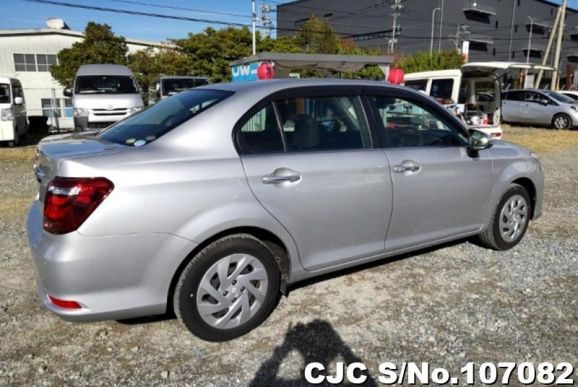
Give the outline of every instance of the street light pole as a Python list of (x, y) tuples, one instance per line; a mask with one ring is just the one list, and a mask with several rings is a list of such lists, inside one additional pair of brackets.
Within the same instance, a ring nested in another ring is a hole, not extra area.
[(430, 47), (430, 56), (432, 56), (433, 52), (434, 36), (434, 32), (435, 14), (436, 12), (441, 10), (442, 9), (438, 7), (433, 9), (432, 14), (431, 30)]
[(527, 58), (526, 63), (529, 63), (530, 54), (532, 42), (533, 24), (533, 17), (529, 17), (531, 16), (527, 17), (530, 19), (530, 25), (529, 38), (528, 45)]
[(445, 0), (441, 0), (440, 16), (439, 31), (439, 39), (438, 52), (441, 52), (442, 39), (443, 29), (443, 22), (444, 8), (444, 4)]

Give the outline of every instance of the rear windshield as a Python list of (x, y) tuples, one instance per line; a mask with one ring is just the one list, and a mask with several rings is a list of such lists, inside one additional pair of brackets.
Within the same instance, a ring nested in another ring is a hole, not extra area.
[(560, 93), (559, 93), (552, 91), (545, 90), (544, 93), (558, 102), (571, 104), (575, 104), (577, 102), (576, 101), (569, 97)]
[(8, 84), (0, 84), (0, 103), (10, 103), (10, 85)]
[(142, 146), (155, 140), (174, 128), (196, 116), (233, 94), (233, 92), (218, 90), (191, 90), (179, 94), (171, 98), (163, 100), (140, 112), (135, 114), (100, 132), (97, 136), (105, 141), (132, 146)]
[(162, 84), (163, 96), (167, 96), (176, 94), (182, 91), (190, 89), (199, 86), (208, 84), (208, 80), (201, 78), (176, 78), (172, 79), (163, 79)]
[(81, 76), (77, 77), (75, 87), (75, 94), (138, 94), (138, 87), (136, 82), (131, 76), (119, 76), (109, 75), (105, 76), (96, 75), (92, 76)]

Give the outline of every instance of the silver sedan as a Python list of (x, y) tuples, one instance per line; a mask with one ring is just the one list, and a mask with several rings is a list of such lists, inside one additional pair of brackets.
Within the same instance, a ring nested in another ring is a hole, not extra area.
[(28, 237), (36, 269), (40, 299), (49, 310), (68, 320), (81, 321), (130, 318), (164, 313), (173, 308), (188, 330), (205, 340), (222, 341), (243, 335), (264, 321), (291, 284), (331, 272), (466, 237), (475, 237), (485, 246), (497, 250), (511, 249), (522, 239), (531, 219), (540, 217), (544, 177), (538, 159), (526, 149), (501, 141), (492, 142), (483, 132), (469, 131), (451, 113), (425, 96), (411, 90), (375, 82), (328, 80), (279, 80), (206, 86), (177, 94), (94, 135), (49, 137), (39, 144), (35, 171), (40, 191), (29, 212)]

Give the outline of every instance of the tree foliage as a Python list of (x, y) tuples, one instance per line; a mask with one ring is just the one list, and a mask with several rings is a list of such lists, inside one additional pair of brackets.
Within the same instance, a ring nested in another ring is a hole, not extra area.
[(450, 69), (455, 69), (459, 68), (464, 64), (464, 60), (462, 56), (459, 52), (452, 50), (448, 51), (443, 51), (439, 53), (435, 52), (431, 54), (428, 52), (421, 52), (411, 55), (399, 58), (398, 57), (394, 63), (394, 67), (402, 68), (406, 73)]
[(321, 20), (317, 16), (313, 16), (303, 24), (301, 31), (297, 34), (296, 39), (298, 45), (305, 53), (315, 53), (334, 54), (338, 53), (340, 46), (340, 41), (332, 29), (329, 23)]
[(192, 59), (189, 56), (179, 51), (172, 49), (166, 49), (156, 50), (149, 48), (144, 50), (140, 50), (128, 56), (128, 66), (133, 72), (142, 90), (147, 91), (156, 78), (161, 75), (201, 75), (194, 72)]
[(66, 87), (71, 87), (73, 83), (76, 72), (81, 65), (88, 64), (101, 64), (105, 63), (116, 64), (126, 64), (126, 56), (128, 49), (124, 38), (114, 35), (109, 25), (90, 22), (86, 25), (84, 40), (74, 43), (71, 48), (62, 49), (58, 54), (58, 64), (51, 67), (51, 74), (57, 81)]

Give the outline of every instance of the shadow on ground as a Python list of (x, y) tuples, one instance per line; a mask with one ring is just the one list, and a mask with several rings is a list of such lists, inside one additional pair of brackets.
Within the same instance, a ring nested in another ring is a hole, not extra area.
[[(322, 363), (326, 370), (334, 369), (336, 362), (340, 361), (349, 364), (356, 362), (363, 362), (340, 337), (329, 322), (321, 320), (315, 320), (306, 324), (301, 323), (289, 328), (285, 335), (283, 343), (275, 349), (272, 356), (261, 365), (254, 378), (249, 385), (250, 387), (269, 386), (282, 387), (311, 386), (306, 381), (304, 375), (304, 367), (311, 362)], [(300, 370), (301, 377), (297, 379), (285, 379), (279, 375), (284, 361), (288, 358), (294, 350), (303, 360), (303, 366)], [(364, 386), (377, 386), (371, 376), (364, 372), (368, 378)], [(339, 385), (353, 385), (347, 383)], [(315, 371), (314, 376), (318, 375)]]

